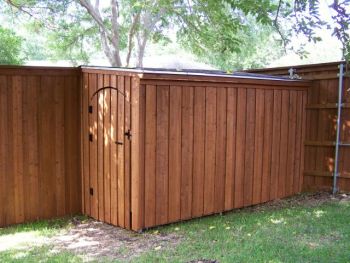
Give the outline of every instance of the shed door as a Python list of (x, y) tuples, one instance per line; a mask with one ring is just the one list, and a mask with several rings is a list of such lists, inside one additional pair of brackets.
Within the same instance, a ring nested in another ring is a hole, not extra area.
[(86, 214), (98, 220), (126, 228), (130, 228), (130, 144), (131, 140), (130, 121), (130, 87), (123, 77), (105, 75), (101, 78), (99, 74), (97, 81), (97, 88), (94, 92), (89, 90), (90, 100), (90, 104), (88, 108), (89, 122), (89, 184), (83, 185), (88, 188), (84, 192), (89, 194), (89, 202), (90, 208), (85, 210)]

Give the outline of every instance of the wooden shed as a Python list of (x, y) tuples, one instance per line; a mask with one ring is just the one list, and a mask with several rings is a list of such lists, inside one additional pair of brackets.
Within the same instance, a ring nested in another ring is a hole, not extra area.
[(99, 220), (121, 227), (138, 231), (150, 227), (212, 214), (252, 205), (301, 192), (303, 163), (303, 142), (305, 131), (305, 106), (310, 82), (277, 77), (244, 73), (240, 74), (227, 74), (216, 71), (192, 71), (136, 70), (82, 67), (82, 134), (81, 138), (83, 213)]

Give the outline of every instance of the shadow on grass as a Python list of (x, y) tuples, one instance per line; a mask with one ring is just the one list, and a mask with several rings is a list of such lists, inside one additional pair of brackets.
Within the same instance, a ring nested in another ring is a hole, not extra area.
[(83, 259), (69, 252), (65, 252), (53, 253), (50, 246), (42, 246), (40, 247), (33, 248), (26, 250), (16, 249), (10, 250), (0, 253), (0, 258), (1, 262), (45, 262), (83, 262)]
[(32, 222), (22, 224), (14, 225), (8, 227), (0, 228), (0, 236), (20, 233), (23, 232), (29, 232), (34, 231), (38, 233), (38, 234), (47, 235), (53, 234), (60, 230), (72, 225), (77, 224), (87, 219), (87, 217), (83, 216), (77, 216), (73, 217), (66, 217), (48, 220), (40, 220)]

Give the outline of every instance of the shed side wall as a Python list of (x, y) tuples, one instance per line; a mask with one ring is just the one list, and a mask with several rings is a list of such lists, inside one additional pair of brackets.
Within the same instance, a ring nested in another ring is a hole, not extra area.
[(141, 80), (141, 93), (145, 95), (140, 97), (141, 111), (144, 115), (141, 119), (140, 141), (144, 146), (144, 160), (139, 163), (144, 165), (142, 199), (144, 210), (142, 228), (150, 227), (230, 210), (288, 196), (301, 191), (303, 159), (303, 138), (305, 131), (305, 120), (306, 88), (280, 85), (275, 87), (249, 84), (232, 85), (228, 84), (219, 85), (210, 83), (197, 85), (196, 82), (181, 82), (157, 84), (156, 80)]

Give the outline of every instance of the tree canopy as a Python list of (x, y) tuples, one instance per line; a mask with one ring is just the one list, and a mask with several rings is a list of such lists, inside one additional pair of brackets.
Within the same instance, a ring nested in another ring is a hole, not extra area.
[(22, 39), (18, 36), (12, 30), (4, 28), (0, 26), (0, 40), (1, 38), (0, 45), (0, 64), (7, 64), (14, 65), (21, 64), (23, 63), (23, 59), (21, 56)]
[[(135, 58), (137, 66), (143, 67), (143, 60), (147, 46), (151, 42), (164, 42), (168, 41), (167, 33), (171, 30), (176, 31), (178, 41), (198, 56), (203, 58), (205, 54), (208, 55), (207, 61), (212, 62), (214, 57), (220, 58), (213, 63), (222, 67), (230, 66), (229, 59), (239, 58), (239, 54), (246, 56), (245, 52), (254, 50), (259, 52), (263, 47), (252, 46), (252, 39), (259, 43), (268, 40), (273, 32), (277, 33), (284, 47), (288, 48), (292, 34), (302, 34), (310, 41), (320, 41), (314, 30), (318, 28), (331, 28), (334, 36), (342, 43), (344, 57), (348, 57), (350, 48), (349, 43), (350, 0), (332, 0), (330, 7), (333, 13), (331, 24), (321, 19), (319, 7), (319, 0), (170, 0), (113, 0), (109, 2), (96, 0), (64, 0), (60, 1), (38, 0), (5, 0), (17, 11), (30, 16), (34, 30), (47, 30), (52, 49), (61, 57), (78, 57), (83, 60), (88, 60), (91, 48), (102, 49), (112, 66), (131, 66), (131, 58)], [(253, 29), (256, 24), (259, 29), (254, 36), (248, 31)]]

